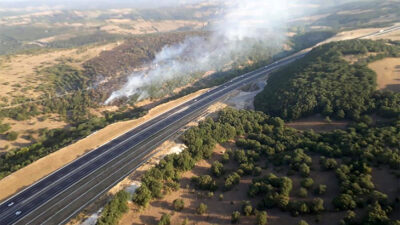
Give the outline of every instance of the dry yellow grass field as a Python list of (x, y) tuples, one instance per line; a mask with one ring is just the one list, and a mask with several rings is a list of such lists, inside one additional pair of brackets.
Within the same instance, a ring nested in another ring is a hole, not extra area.
[(160, 32), (167, 32), (177, 30), (184, 27), (191, 27), (196, 29), (200, 28), (204, 26), (204, 22), (185, 20), (172, 20), (152, 21), (142, 20), (144, 19), (139, 20), (119, 19), (111, 19), (107, 20), (107, 24), (101, 27), (101, 30), (114, 34), (144, 34)]
[[(55, 115), (47, 115), (45, 119), (42, 119), (42, 117), (32, 118), (28, 120), (22, 121), (18, 121), (7, 118), (2, 121), (4, 123), (8, 123), (11, 127), (10, 131), (18, 132), (19, 135), (17, 140), (13, 141), (6, 141), (0, 134), (0, 153), (10, 150), (14, 148), (18, 148), (26, 146), (31, 144), (39, 137), (37, 132), (41, 129), (51, 129), (62, 128), (68, 125), (58, 117), (60, 116), (53, 114)], [(28, 137), (32, 135), (32, 140)]]
[(0, 180), (0, 185), (3, 189), (0, 193), (0, 201), (15, 193), (25, 187), (32, 184), (43, 177), (74, 160), (85, 153), (98, 147), (123, 134), (144, 122), (161, 114), (189, 100), (194, 98), (207, 91), (207, 89), (204, 89), (176, 100), (160, 105), (150, 110), (147, 115), (138, 119), (112, 124), (97, 132), (75, 143), (57, 151), (23, 168)]
[(377, 76), (377, 80), (378, 88), (379, 90), (383, 90), (400, 91), (400, 58), (386, 58), (372, 63), (368, 65), (369, 68), (376, 72)]
[(56, 50), (54, 51), (36, 54), (23, 54), (11, 56), (2, 59), (3, 64), (0, 64), (0, 97), (6, 97), (10, 103), (14, 96), (28, 96), (33, 99), (37, 98), (43, 94), (41, 91), (35, 90), (41, 84), (46, 80), (35, 72), (37, 70), (54, 65), (64, 58), (69, 58), (73, 59), (71, 65), (73, 66), (80, 67), (83, 62), (98, 55), (105, 50), (109, 50), (117, 46), (119, 43), (111, 43), (111, 44), (89, 47), (83, 50), (78, 48), (65, 50)]
[[(44, 94), (40, 89), (40, 85), (46, 85), (47, 79), (35, 71), (54, 65), (67, 58), (69, 59), (68, 64), (80, 69), (84, 61), (99, 55), (102, 51), (109, 50), (120, 44), (117, 42), (96, 46), (54, 51), (35, 54), (21, 54), (2, 58), (0, 66), (0, 101), (1, 107), (7, 107), (15, 105), (12, 100), (22, 97), (26, 99), (36, 100)], [(34, 140), (28, 140), (24, 137), (28, 136), (30, 131), (37, 131), (43, 128), (51, 129), (65, 127), (66, 123), (60, 121), (57, 115), (46, 115), (51, 118), (39, 122), (39, 118), (35, 118), (25, 121), (17, 121), (4, 118), (3, 123), (8, 123), (12, 126), (10, 131), (16, 131), (20, 134), (18, 139), (14, 141), (8, 141), (0, 137), (0, 152), (9, 150), (15, 148), (22, 147), (31, 144)]]
[(319, 44), (320, 45), (331, 42), (336, 41), (340, 41), (353, 39), (379, 31), (384, 28), (367, 28), (363, 29), (355, 29), (357, 30), (344, 31), (339, 33), (333, 37), (328, 39), (325, 41)]

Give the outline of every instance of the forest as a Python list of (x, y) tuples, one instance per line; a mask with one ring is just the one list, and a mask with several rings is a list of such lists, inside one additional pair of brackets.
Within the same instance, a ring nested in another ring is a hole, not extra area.
[[(376, 91), (376, 74), (366, 67), (366, 63), (387, 56), (399, 56), (398, 45), (384, 41), (354, 40), (350, 41), (327, 44), (316, 49), (303, 59), (277, 72), (270, 77), (267, 88), (255, 99), (255, 106), (265, 112), (228, 109), (221, 110), (216, 118), (208, 118), (197, 126), (186, 131), (181, 138), (187, 147), (182, 153), (168, 155), (141, 177), (142, 184), (130, 198), (140, 207), (147, 208), (152, 200), (161, 199), (169, 193), (181, 189), (180, 178), (183, 173), (192, 169), (201, 160), (211, 158), (216, 145), (233, 141), (236, 147), (227, 149), (217, 161), (212, 162), (212, 166), (206, 174), (191, 177), (193, 188), (207, 198), (223, 198), (224, 194), (233, 190), (245, 177), (251, 177), (252, 181), (247, 187), (248, 200), (231, 213), (231, 223), (240, 223), (241, 219), (248, 218), (256, 224), (268, 224), (271, 209), (279, 209), (284, 213), (289, 213), (298, 224), (322, 224), (324, 216), (332, 213), (343, 212), (336, 222), (342, 225), (391, 225), (400, 224), (397, 214), (400, 207), (400, 190), (390, 196), (377, 187), (372, 176), (375, 170), (387, 170), (387, 179), (397, 180), (400, 175), (400, 128), (399, 93)], [(312, 130), (300, 131), (286, 126), (284, 120), (292, 120), (316, 113), (320, 113), (340, 119), (346, 118), (351, 121), (347, 129), (318, 133)], [(347, 54), (358, 54), (367, 55), (354, 64), (349, 63), (341, 58)], [(319, 176), (334, 174), (337, 185), (317, 182)], [(102, 214), (102, 221), (118, 221), (121, 215), (116, 208), (116, 219), (110, 213)], [(172, 212), (161, 216), (159, 224), (171, 224)], [(195, 212), (200, 215), (207, 213), (207, 205), (204, 199)], [(179, 211), (186, 206), (177, 198), (173, 203), (174, 210)], [(380, 123), (374, 123), (371, 117), (372, 112), (386, 119)], [(378, 53), (368, 56), (368, 52)]]
[(119, 75), (122, 72), (128, 72), (146, 65), (149, 62), (154, 59), (155, 55), (165, 46), (172, 45), (182, 42), (185, 38), (193, 36), (205, 36), (206, 32), (194, 31), (189, 32), (175, 32), (138, 35), (129, 38), (121, 45), (109, 51), (102, 52), (99, 56), (89, 60), (84, 64), (85, 74), (94, 76), (100, 74), (107, 77)]
[[(35, 103), (26, 103), (20, 106), (0, 110), (0, 118), (11, 118), (18, 121), (24, 121), (42, 115), (53, 113), (60, 115), (61, 119), (67, 122), (71, 126), (65, 129), (45, 130), (39, 132), (40, 139), (31, 145), (22, 148), (9, 150), (6, 154), (0, 155), (0, 179), (17, 170), (65, 146), (74, 142), (111, 123), (128, 119), (134, 119), (142, 116), (147, 113), (145, 108), (139, 108), (123, 106), (115, 113), (104, 113), (104, 117), (96, 117), (91, 113), (91, 109), (100, 107), (107, 96), (102, 87), (92, 87), (92, 83), (98, 73), (111, 76), (120, 73), (122, 67), (128, 71), (152, 59), (158, 50), (165, 44), (172, 44), (188, 36), (196, 34), (191, 32), (147, 35), (130, 40), (111, 51), (103, 52), (100, 56), (86, 62), (84, 70), (78, 69), (64, 62), (44, 68), (36, 72), (46, 78), (46, 86), (41, 90), (45, 93), (42, 97), (42, 101)], [(260, 60), (255, 63), (239, 69), (235, 68), (231, 70), (217, 73), (206, 79), (201, 79), (191, 87), (187, 88), (176, 94), (172, 94), (173, 89), (193, 80), (181, 80), (173, 84), (174, 80), (170, 82), (172, 86), (165, 85), (163, 92), (163, 99), (156, 104), (159, 104), (173, 100), (201, 89), (221, 84), (239, 75), (257, 68), (269, 62)], [(6, 133), (10, 129), (9, 124), (0, 124), (0, 132), (5, 134), (7, 138), (15, 135), (10, 132)], [(105, 67), (104, 60), (110, 61)]]
[[(161, 199), (167, 194), (180, 188), (179, 180), (182, 173), (192, 169), (199, 160), (210, 158), (217, 143), (223, 143), (234, 139), (237, 149), (228, 149), (219, 161), (214, 162), (208, 174), (192, 178), (194, 188), (200, 192), (219, 193), (227, 193), (238, 184), (243, 177), (252, 177), (252, 181), (247, 190), (248, 199), (258, 204), (247, 202), (232, 213), (232, 224), (240, 221), (240, 217), (249, 216), (255, 218), (257, 225), (260, 218), (270, 209), (277, 208), (293, 216), (293, 218), (313, 215), (317, 223), (325, 214), (342, 211), (346, 212), (340, 220), (340, 224), (400, 224), (395, 219), (391, 219), (394, 211), (399, 207), (399, 197), (391, 199), (388, 195), (377, 190), (371, 178), (371, 171), (380, 167), (390, 168), (395, 174), (400, 175), (400, 138), (400, 121), (396, 121), (385, 126), (377, 127), (361, 122), (355, 123), (346, 130), (338, 130), (326, 133), (316, 133), (312, 131), (300, 132), (294, 129), (286, 127), (284, 121), (277, 117), (272, 117), (260, 112), (247, 111), (228, 108), (220, 112), (216, 119), (209, 118), (185, 132), (182, 138), (187, 147), (182, 153), (167, 156), (142, 176), (142, 184), (132, 197), (133, 202), (142, 207), (147, 207), (152, 199)], [(321, 173), (333, 173), (336, 177), (339, 189), (336, 196), (327, 196), (326, 191), (334, 187), (321, 183), (317, 183), (311, 178)], [(114, 213), (103, 213), (100, 221), (118, 221), (114, 217), (121, 217), (116, 207)], [(281, 175), (266, 172), (270, 166), (276, 169)], [(300, 179), (300, 187), (293, 189), (295, 179)], [(228, 162), (234, 162), (235, 169), (225, 167)], [(174, 201), (174, 208), (185, 207)], [(320, 166), (316, 167), (312, 160), (317, 160)], [(206, 211), (206, 206), (197, 209)], [(116, 222), (110, 222), (104, 224), (116, 224)], [(165, 221), (164, 215), (160, 221)]]
[[(293, 64), (271, 75), (266, 88), (255, 98), (255, 109), (274, 116), (279, 116), (286, 120), (293, 120), (318, 113), (334, 118), (359, 120), (363, 114), (377, 113), (382, 116), (394, 115), (398, 112), (398, 106), (400, 99), (400, 95), (396, 93), (387, 93), (376, 90), (376, 74), (367, 67), (367, 63), (387, 57), (400, 57), (400, 46), (397, 42), (389, 44), (385, 41), (353, 40), (349, 41), (336, 42), (317, 47), (306, 56)], [(343, 59), (347, 55), (368, 55), (357, 63), (351, 64)]]

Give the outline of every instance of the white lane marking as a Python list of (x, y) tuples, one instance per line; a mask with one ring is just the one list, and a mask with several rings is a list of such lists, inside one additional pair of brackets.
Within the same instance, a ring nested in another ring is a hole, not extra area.
[[(278, 61), (274, 63), (282, 63), (282, 65), (275, 65), (271, 67), (274, 67), (266, 70), (262, 70), (263, 68), (257, 69), (262, 71), (254, 73), (257, 70), (247, 73), (248, 74), (253, 73), (255, 74), (249, 75), (244, 79), (235, 83), (231, 83), (231, 87), (235, 85), (240, 83), (238, 82), (247, 82), (254, 77), (258, 76), (263, 73), (267, 73), (273, 70), (277, 67), (280, 67), (287, 64), (291, 61), (296, 59), (296, 57), (295, 57), (291, 60), (287, 60), (291, 58), (286, 58), (287, 62)], [(207, 96), (203, 94), (198, 97), (205, 97), (199, 102), (202, 102), (225, 90), (230, 87), (227, 86), (229, 85), (224, 85), (224, 87), (216, 92), (211, 94), (212, 95)], [(155, 125), (164, 121), (173, 115), (177, 113), (176, 111), (174, 114), (172, 114), (158, 122), (146, 128), (146, 130)], [(111, 149), (116, 147), (124, 143), (132, 138), (134, 136), (131, 136), (126, 140), (122, 142), (111, 148)], [(67, 188), (62, 191), (55, 196), (48, 200), (47, 202), (51, 200), (55, 197), (69, 189), (70, 188)], [(90, 175), (99, 169), (98, 167), (96, 170), (92, 171), (89, 175)], [(81, 180), (86, 178), (88, 176), (86, 176), (75, 182), (75, 183)], [(188, 100), (181, 104), (176, 107), (181, 106), (181, 105), (191, 100)], [(174, 108), (166, 112), (167, 113), (176, 108), (175, 106)], [(138, 145), (138, 144), (142, 142), (142, 141), (137, 144), (131, 147), (132, 148)], [(25, 217), (31, 214), (33, 211), (30, 212), (30, 213), (24, 216)], [(142, 131), (134, 135), (135, 136), (145, 130), (142, 130)], [(58, 183), (61, 182), (59, 179), (58, 181), (54, 183)], [(156, 117), (156, 118), (162, 115), (164, 114), (162, 114)], [(94, 157), (97, 158), (101, 155)], [(247, 74), (245, 74), (241, 76), (245, 76)], [(87, 162), (94, 161), (92, 160), (91, 160)], [(83, 165), (79, 167), (77, 168), (79, 168), (83, 166)], [(61, 180), (65, 180), (65, 177), (64, 179)], [(41, 192), (44, 191), (43, 189)], [(196, 105), (196, 103), (193, 104)], [(42, 205), (46, 203), (41, 204)], [(109, 151), (108, 149), (107, 152)], [(84, 164), (85, 165), (88, 163)], [(70, 174), (72, 173), (67, 173)]]
[[(105, 192), (123, 179), (135, 170), (140, 166), (145, 163), (148, 159), (152, 157), (155, 153), (153, 153), (135, 167), (126, 173), (120, 178), (118, 179), (110, 185), (108, 186), (101, 192), (92, 198), (92, 200), (97, 198)], [(169, 135), (162, 139), (162, 140), (158, 142), (161, 143), (169, 138), (179, 131), (179, 129), (176, 130)], [(72, 202), (67, 205), (57, 212), (52, 216), (44, 221), (45, 222), (52, 218), (58, 213), (73, 203), (74, 202)], [(75, 214), (87, 206), (84, 204), (72, 213), (71, 215)], [(69, 216), (69, 217), (60, 222), (59, 224), (62, 224), (69, 220), (71, 216)], [(79, 197), (85, 194), (95, 187), (93, 185), (91, 188), (84, 193), (79, 196)], [(151, 149), (160, 144), (154, 144), (148, 149)], [(114, 172), (113, 174), (109, 175), (106, 179), (110, 177), (116, 173)], [(221, 96), (220, 97), (215, 99), (211, 102), (217, 101)], [(138, 157), (135, 157), (135, 159), (130, 160), (130, 162), (134, 161)], [(201, 108), (205, 108), (206, 105), (199, 107)], [(71, 194), (62, 199), (69, 197), (72, 193)], [(34, 218), (35, 220), (38, 216)], [(96, 186), (98, 185), (100, 184), (96, 184)], [(191, 115), (186, 115), (189, 116)], [(80, 198), (75, 198), (78, 199)]]
[[(148, 158), (149, 158), (156, 153), (154, 153), (140, 163), (134, 168), (127, 173), (125, 173), (122, 177), (118, 179), (110, 185), (104, 190), (106, 190), (113, 186), (121, 180), (131, 173), (141, 165), (146, 162)], [(180, 130), (178, 129), (173, 132), (172, 132), (164, 138), (159, 141), (158, 143), (154, 144), (150, 147), (147, 149), (152, 149), (172, 136)], [(146, 151), (141, 153), (133, 159), (129, 160), (130, 161), (124, 165), (126, 165), (134, 161), (138, 158), (142, 156), (144, 154), (148, 154), (148, 151)], [(45, 222), (52, 218), (58, 213), (73, 203), (75, 201), (71, 201), (68, 205), (64, 206), (61, 210), (57, 211), (52, 217), (48, 218)], [(87, 193), (92, 189), (97, 186), (101, 184), (99, 183), (94, 186), (93, 186), (88, 190), (81, 194), (79, 197)], [(78, 189), (80, 188), (76, 189), (61, 200), (61, 201), (67, 198), (77, 191), (80, 190)], [(107, 179), (112, 176), (123, 168), (122, 166), (121, 168), (111, 174), (104, 179)], [(88, 182), (90, 182), (97, 178), (102, 174), (99, 174), (95, 177), (90, 179)], [(37, 216), (31, 220), (31, 221), (36, 219), (45, 213), (46, 212), (43, 212)], [(175, 123), (171, 123), (166, 127), (161, 130), (164, 130), (173, 125)], [(207, 104), (203, 105), (198, 109), (206, 108)], [(125, 159), (125, 158), (121, 159), (117, 162), (113, 164), (115, 165)], [(81, 206), (78, 210), (74, 211), (73, 215), (74, 214), (82, 208), (85, 206)], [(96, 198), (104, 192), (104, 191), (95, 196), (93, 199)], [(128, 157), (134, 153), (135, 152), (133, 152), (128, 155)], [(191, 116), (191, 114), (184, 116), (186, 117)], [(21, 218), (21, 219), (15, 222), (16, 223), (22, 219), (24, 218)], [(62, 223), (69, 218), (66, 218)], [(29, 214), (25, 216), (25, 217), (29, 215)], [(80, 198), (75, 198), (78, 199)], [(53, 207), (55, 206), (50, 206)]]
[[(129, 137), (125, 140), (117, 144), (106, 150), (97, 156), (87, 161), (83, 164), (75, 168), (71, 171), (44, 188), (34, 194), (23, 200), (17, 203), (14, 207), (15, 207), (24, 203), (28, 201), (32, 198), (38, 195), (44, 191), (49, 189), (66, 179), (66, 175), (71, 175), (76, 174), (77, 169), (84, 167), (88, 165), (95, 160), (107, 153), (108, 153), (121, 145), (125, 144), (125, 143), (138, 135), (139, 135), (156, 125), (157, 125), (172, 116), (178, 112), (176, 112), (159, 121), (147, 127), (146, 127), (133, 135)], [(134, 128), (117, 137), (106, 143), (91, 151), (90, 152), (94, 151), (105, 145), (109, 143), (113, 140), (120, 137), (142, 125), (153, 120), (158, 118), (163, 115), (170, 112), (180, 106), (192, 100), (187, 100), (175, 107), (162, 114), (159, 115), (152, 119), (148, 121), (145, 121), (141, 123)], [(26, 188), (27, 189), (31, 187), (37, 183), (45, 179), (51, 175), (64, 168), (74, 162), (75, 160), (66, 165), (66, 166), (62, 167), (50, 174), (40, 180), (36, 182), (32, 185)], [(0, 214), (0, 218), (1, 217), (5, 214), (11, 210), (11, 208), (7, 210), (6, 210)], [(7, 199), (4, 203), (15, 196), (16, 197), (15, 195)], [(24, 191), (25, 189), (16, 194), (18, 195)], [(85, 156), (80, 156), (83, 157)]]
[[(204, 98), (197, 102), (193, 103), (193, 105), (198, 105), (199, 103), (209, 99), (213, 97), (217, 94), (226, 90), (228, 88), (222, 88), (222, 89), (208, 96), (206, 95)], [(84, 179), (92, 174), (98, 170), (104, 167), (104, 165), (108, 164), (110, 162), (108, 162), (102, 166), (95, 169), (95, 170), (76, 181), (75, 183), (80, 181), (80, 180)], [(260, 75), (261, 73), (265, 73), (265, 71), (261, 71), (252, 75), (245, 79), (243, 80), (247, 81), (253, 77), (256, 76)], [(68, 187), (69, 188), (65, 189), (58, 193), (54, 196), (47, 200), (46, 202), (50, 201), (64, 192), (70, 188)], [(167, 119), (176, 114), (176, 111), (175, 113), (152, 125), (149, 128), (159, 123), (163, 122)], [(142, 140), (133, 146), (129, 147), (131, 148), (135, 147), (141, 143), (149, 138), (151, 138), (154, 134), (149, 137), (143, 140)], [(20, 219), (20, 220), (31, 214), (33, 210), (26, 215)], [(167, 126), (163, 128), (163, 130), (174, 124), (172, 123)], [(233, 86), (240, 83), (238, 82), (234, 84), (231, 85)], [(134, 154), (136, 152), (133, 152), (128, 155)], [(120, 159), (117, 163), (121, 161), (124, 159)], [(40, 206), (46, 203), (45, 202), (39, 205)], [(78, 173), (83, 171), (81, 170), (82, 171), (78, 171)], [(15, 222), (16, 224), (19, 220)], [(115, 159), (117, 158), (113, 158), (113, 160)], [(66, 178), (62, 179), (65, 180)], [(208, 103), (204, 104), (207, 105), (207, 104)], [(117, 157), (121, 155), (116, 156)], [(124, 141), (125, 142), (128, 140)]]

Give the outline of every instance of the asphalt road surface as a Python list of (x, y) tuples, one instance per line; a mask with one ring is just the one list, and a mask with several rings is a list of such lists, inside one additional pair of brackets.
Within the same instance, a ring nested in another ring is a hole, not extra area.
[[(278, 61), (270, 65), (240, 76), (203, 94), (195, 99), (188, 101), (165, 113), (151, 120), (146, 122), (104, 145), (86, 154), (28, 187), (0, 204), (0, 224), (63, 224), (76, 215), (85, 207), (107, 191), (150, 158), (152, 150), (176, 133), (189, 122), (201, 114), (203, 110), (232, 91), (249, 83), (261, 77), (270, 72), (288, 64), (304, 56), (307, 52), (302, 52)], [(371, 35), (375, 36), (388, 32), (382, 31)], [(399, 28), (390, 28), (390, 32)]]

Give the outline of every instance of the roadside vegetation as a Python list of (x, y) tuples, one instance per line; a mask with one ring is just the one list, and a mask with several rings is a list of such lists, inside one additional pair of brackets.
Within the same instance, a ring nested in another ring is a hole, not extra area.
[(320, 31), (316, 31), (300, 32), (294, 36), (289, 39), (292, 49), (291, 51), (295, 52), (298, 51), (311, 47), (323, 41), (332, 37), (336, 34), (336, 32), (332, 30), (324, 30)]
[[(108, 113), (105, 118), (100, 118), (96, 117), (81, 121), (81, 122), (64, 129), (42, 130), (40, 133), (40, 139), (35, 143), (26, 147), (9, 151), (7, 153), (0, 155), (0, 179), (19, 169), (28, 165), (35, 161), (76, 141), (89, 135), (93, 132), (102, 128), (103, 128), (109, 124), (122, 120), (138, 118), (145, 115), (148, 112), (140, 108), (138, 108), (125, 111), (112, 113)], [(15, 139), (19, 135), (14, 132), (10, 132), (6, 134), (8, 139)]]
[[(225, 194), (236, 190), (245, 177), (253, 179), (247, 187), (248, 200), (228, 214), (229, 222), (239, 224), (248, 218), (259, 224), (267, 224), (271, 216), (270, 209), (278, 209), (285, 213), (304, 219), (298, 224), (306, 224), (311, 217), (317, 224), (321, 216), (335, 212), (346, 212), (340, 224), (399, 224), (394, 215), (399, 206), (399, 194), (393, 197), (377, 189), (372, 179), (372, 172), (377, 168), (385, 168), (398, 177), (400, 173), (399, 138), (400, 93), (376, 91), (376, 75), (367, 67), (368, 63), (387, 57), (400, 57), (400, 42), (355, 40), (329, 44), (318, 47), (303, 59), (272, 75), (265, 90), (255, 98), (255, 107), (262, 112), (239, 111), (228, 109), (221, 112), (217, 118), (204, 121), (198, 127), (188, 130), (182, 137), (187, 147), (181, 154), (167, 156), (155, 167), (146, 172), (142, 179), (142, 185), (132, 197), (121, 191), (106, 205), (98, 224), (116, 224), (127, 210), (127, 199), (131, 200), (141, 207), (148, 207), (151, 201), (158, 200), (181, 187), (180, 176), (194, 167), (201, 160), (211, 160), (215, 146), (229, 141), (235, 143), (235, 148), (227, 150), (220, 159), (213, 161), (209, 172), (191, 178), (193, 189), (210, 199), (218, 197), (222, 201)], [(30, 96), (18, 96), (12, 99), (2, 98), (2, 106), (9, 104), (22, 104), (0, 110), (0, 119), (9, 118), (18, 121), (55, 114), (68, 123), (67, 128), (37, 131), (39, 138), (29, 146), (10, 150), (0, 156), (0, 179), (19, 169), (116, 121), (138, 118), (146, 114), (146, 109), (123, 106), (116, 112), (107, 112), (99, 116), (93, 114), (93, 109), (99, 108), (109, 94), (106, 90), (114, 89), (131, 72), (146, 65), (165, 46), (181, 42), (189, 36), (207, 37), (207, 31), (194, 31), (185, 26), (171, 32), (140, 35), (130, 35), (101, 31), (101, 27), (85, 32), (80, 28), (41, 28), (23, 25), (0, 28), (0, 54), (38, 54), (45, 51), (79, 47), (82, 52), (89, 45), (120, 41), (120, 45), (78, 65), (69, 59), (47, 67), (36, 68), (37, 74), (44, 77), (47, 83), (38, 88), (43, 94), (38, 102), (31, 102)], [(334, 35), (336, 31), (353, 28), (389, 26), (400, 17), (399, 5), (385, 0), (382, 7), (373, 3), (351, 3), (313, 22), (310, 26), (322, 26), (324, 30), (315, 30), (300, 26), (295, 35), (289, 39), (287, 52), (280, 48), (267, 50), (261, 45), (255, 45), (251, 57), (242, 57), (228, 69), (224, 68), (205, 78), (199, 73), (169, 81), (160, 86), (152, 86), (149, 98), (158, 104), (178, 98), (201, 89), (219, 85), (237, 76), (256, 69), (296, 51), (312, 46)], [(142, 10), (126, 14), (120, 19), (135, 20), (197, 20), (203, 23), (214, 15), (207, 13), (211, 6), (189, 9)], [(285, 127), (285, 122), (316, 114), (322, 114), (327, 120), (335, 119), (352, 121), (348, 129), (317, 134), (312, 131), (303, 132)], [(85, 18), (62, 11), (58, 16), (42, 17), (36, 22), (45, 24), (63, 21), (85, 23)], [(13, 141), (24, 135), (12, 130), (11, 124), (0, 122), (0, 134), (4, 140)], [(322, 173), (330, 173), (336, 176), (338, 188), (332, 193), (332, 186), (319, 182), (314, 178)], [(206, 200), (192, 209), (200, 216), (208, 216), (210, 210)], [(173, 202), (173, 209), (178, 212), (190, 207), (180, 198)], [(159, 224), (170, 224), (174, 213), (162, 215)], [(113, 19), (113, 15), (109, 12), (99, 14), (98, 20)], [(130, 24), (118, 24), (118, 29), (133, 30)], [(136, 101), (135, 96), (128, 101), (118, 103), (134, 105)], [(373, 123), (376, 116), (386, 119), (384, 123)], [(354, 62), (348, 62), (347, 56), (361, 56)], [(71, 37), (56, 39), (65, 33), (71, 33)], [(344, 8), (355, 11), (351, 13), (341, 12)], [(176, 94), (175, 89), (189, 85)], [(48, 42), (40, 39), (56, 37)], [(107, 80), (104, 86), (97, 85)]]
[[(251, 178), (251, 182), (246, 185), (247, 201), (230, 213), (229, 220), (232, 224), (245, 220), (260, 224), (266, 224), (270, 216), (277, 216), (275, 209), (280, 209), (281, 213), (292, 215), (293, 224), (323, 223), (325, 217), (336, 212), (344, 212), (336, 215), (337, 224), (399, 224), (395, 215), (399, 207), (399, 194), (385, 193), (386, 188), (378, 188), (372, 176), (374, 170), (383, 169), (390, 171), (386, 179), (392, 179), (395, 183), (400, 173), (400, 124), (399, 98), (397, 93), (375, 91), (375, 74), (364, 67), (366, 63), (374, 59), (364, 57), (359, 63), (351, 64), (340, 58), (346, 54), (358, 54), (362, 51), (376, 52), (385, 56), (397, 56), (397, 46), (386, 42), (358, 41), (348, 41), (325, 45), (315, 50), (298, 63), (294, 63), (271, 77), (271, 83), (277, 85), (278, 94), (293, 92), (292, 100), (281, 107), (309, 109), (298, 114), (288, 113), (283, 110), (256, 112), (226, 108), (214, 119), (209, 118), (185, 132), (182, 138), (187, 148), (182, 153), (167, 156), (142, 176), (142, 184), (131, 198), (138, 206), (146, 208), (152, 200), (158, 201), (168, 194), (181, 188), (180, 177), (186, 171), (192, 170), (198, 161), (205, 159), (209, 160), (214, 154), (215, 145), (234, 141), (235, 147), (226, 150), (217, 161), (211, 161), (209, 171), (204, 174), (192, 177), (192, 187), (207, 198), (193, 210), (207, 221), (207, 199), (217, 198), (222, 199), (230, 192), (236, 190), (243, 179)], [(287, 127), (283, 119), (293, 119), (316, 113), (323, 113), (324, 107), (309, 107), (307, 101), (302, 101), (303, 89), (310, 90), (310, 85), (314, 80), (319, 82), (317, 88), (324, 88), (309, 95), (318, 98), (334, 96), (339, 99), (332, 98), (333, 112), (329, 115), (336, 118), (346, 118), (352, 122), (347, 129), (320, 133), (309, 131), (300, 131)], [(269, 96), (262, 92), (255, 102), (257, 107), (264, 106), (269, 100)], [(372, 112), (386, 119), (384, 123), (374, 124), (371, 118)], [(291, 79), (301, 79), (294, 75), (294, 68), (299, 69), (301, 76), (305, 76), (302, 82)], [(321, 180), (321, 176), (332, 176), (336, 181), (328, 182)], [(368, 98), (374, 99), (374, 107), (362, 108), (371, 104), (365, 104)], [(337, 73), (341, 75), (344, 85), (337, 86)], [(306, 71), (310, 72), (310, 68), (315, 68), (315, 72), (307, 77)], [(337, 109), (344, 111), (344, 115), (339, 117)], [(180, 209), (178, 199), (173, 205)], [(357, 99), (354, 101), (348, 97), (341, 97), (347, 95)], [(292, 90), (288, 84), (296, 84)], [(286, 80), (277, 76), (285, 76)], [(339, 97), (335, 92), (342, 93)], [(348, 109), (344, 108), (347, 103)]]
[[(217, 119), (208, 119), (185, 133), (182, 137), (188, 148), (178, 155), (170, 155), (161, 160), (159, 164), (146, 172), (142, 178), (142, 184), (133, 196), (132, 200), (141, 207), (147, 207), (152, 199), (162, 199), (165, 195), (180, 188), (179, 180), (182, 173), (192, 169), (198, 160), (210, 158), (217, 143), (223, 143), (229, 140), (235, 140), (236, 148), (227, 150), (219, 161), (214, 162), (208, 174), (193, 178), (193, 187), (200, 192), (227, 193), (233, 190), (243, 178), (252, 177), (252, 182), (247, 186), (248, 202), (232, 213), (232, 222), (236, 223), (244, 217), (263, 222), (266, 216), (261, 211), (278, 208), (296, 218), (322, 218), (327, 214), (337, 211), (344, 211), (351, 214), (343, 217), (340, 224), (395, 224), (390, 218), (399, 205), (397, 200), (378, 190), (372, 180), (371, 172), (378, 167), (386, 167), (398, 174), (400, 168), (399, 141), (398, 136), (399, 132), (398, 121), (381, 127), (377, 127), (360, 122), (353, 125), (348, 129), (318, 134), (311, 131), (302, 132), (286, 127), (284, 121), (277, 117), (272, 117), (260, 112), (241, 111), (227, 109), (220, 112)], [(314, 179), (331, 173), (336, 177), (337, 186), (316, 182)], [(207, 200), (197, 207), (196, 212), (202, 216), (206, 212)], [(218, 171), (225, 169), (222, 178)], [(271, 167), (275, 170), (277, 174), (269, 172)], [(329, 189), (330, 197), (325, 193)], [(235, 165), (227, 167), (227, 163)]]
[(130, 196), (128, 192), (122, 191), (121, 191), (114, 195), (114, 196), (111, 201), (107, 203), (102, 212), (102, 216), (98, 219), (97, 224), (100, 225), (116, 225), (123, 214), (124, 213), (128, 211), (128, 202), (127, 202)]

